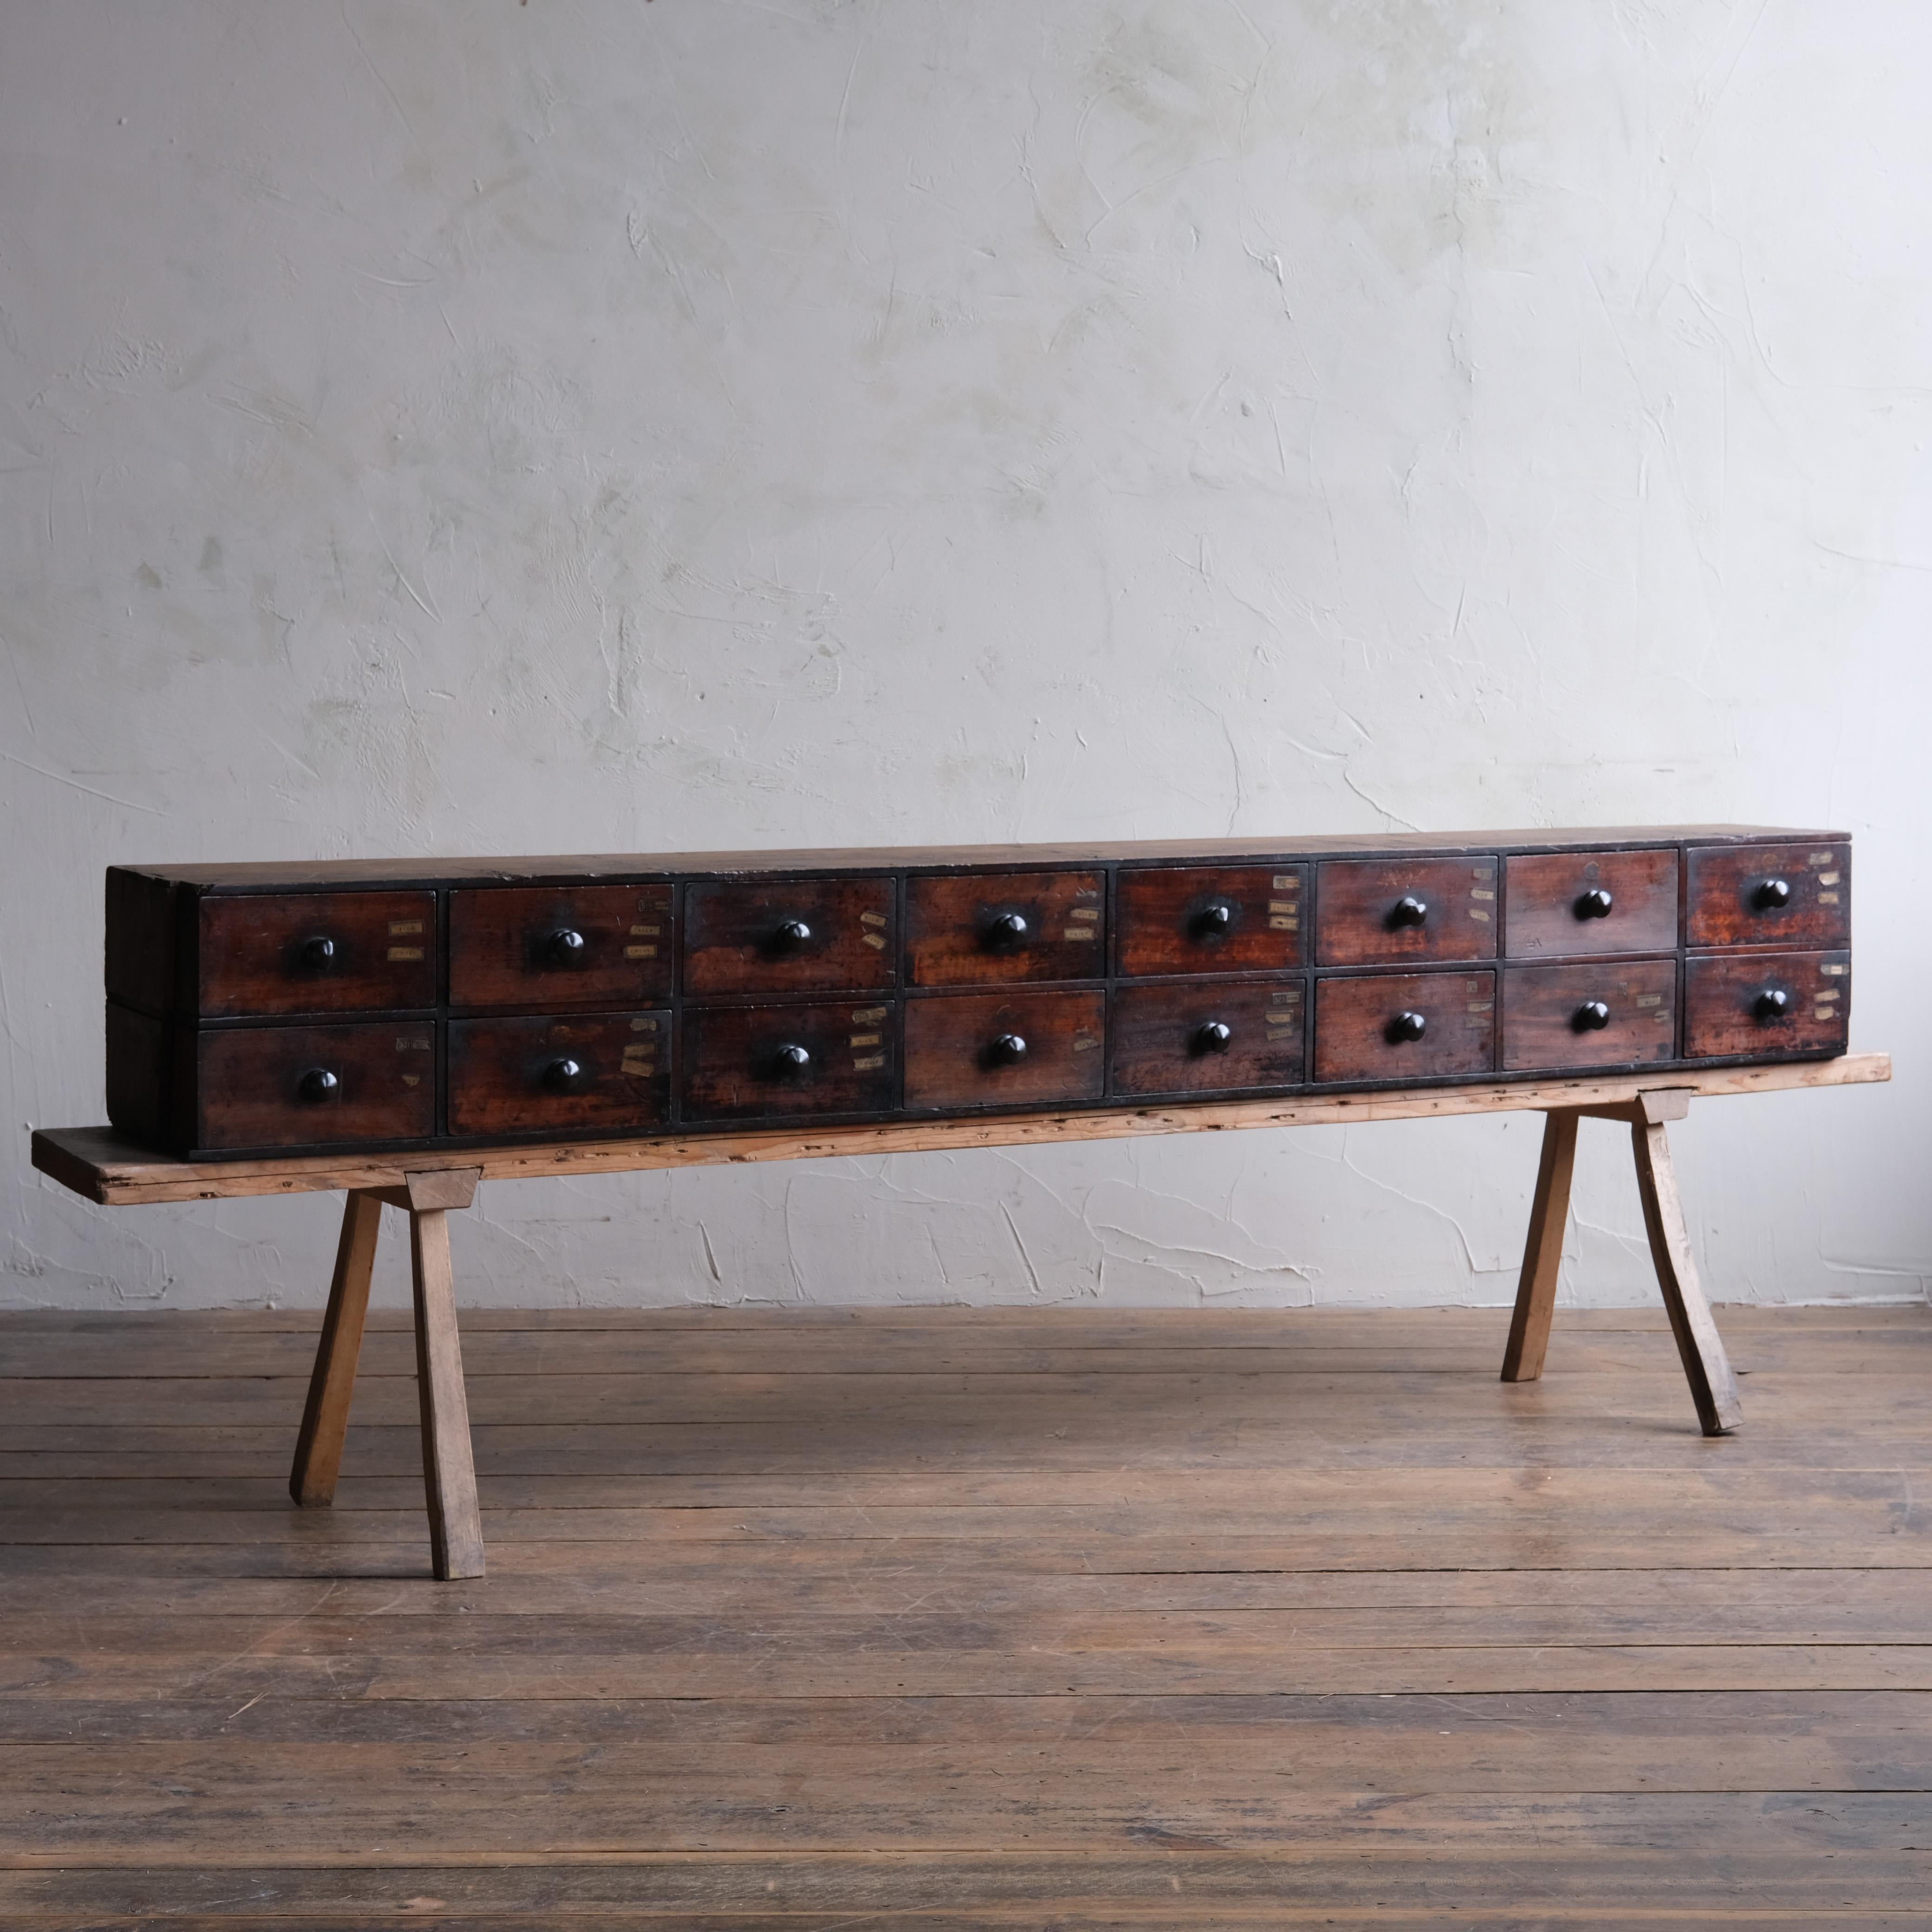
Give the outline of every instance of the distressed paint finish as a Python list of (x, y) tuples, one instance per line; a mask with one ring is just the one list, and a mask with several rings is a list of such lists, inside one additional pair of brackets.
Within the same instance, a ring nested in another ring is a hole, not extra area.
[[(1932, 612), (1932, 264), (1910, 245), (1931, 194), (1932, 18), (1923, 10), (1406, 0), (833, 4), (253, 8), (205, 0), (0, 10), (8, 195), (0, 250), (1, 1108), (12, 1128), (99, 1117), (98, 878), (110, 862), (425, 851), (705, 848), (1743, 818), (1846, 824), (1861, 846), (1860, 1044), (1910, 1048), (1922, 1033), (1914, 973), (1932, 948), (1918, 762)], [(706, 1298), (1508, 1301), (1536, 1160), (1534, 1122), (862, 1162), (522, 1190), (458, 1232), (466, 1295), (512, 1302)], [(1922, 1295), (1932, 1272), (1932, 1210), (1912, 1163), (1932, 1133), (1932, 1088), (1892, 1089), (1692, 1122), (1678, 1149), (1715, 1296)], [(33, 1182), (21, 1152), (1, 1183), (0, 1304), (320, 1303), (325, 1204), (107, 1218)], [(1604, 1299), (1647, 1294), (1644, 1228), (1618, 1156), (1582, 1135), (1570, 1236)]]

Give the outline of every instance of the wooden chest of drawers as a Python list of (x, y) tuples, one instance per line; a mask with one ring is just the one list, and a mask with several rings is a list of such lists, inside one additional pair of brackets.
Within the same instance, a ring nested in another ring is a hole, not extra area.
[(1568, 1070), (1832, 1057), (1846, 1050), (1850, 999), (1850, 841), (1840, 832), (1712, 827), (1052, 848), (111, 868), (106, 883), (109, 1114), (121, 1132), (170, 1152), (208, 1155), (645, 1136), (760, 1122), (862, 1121), (1549, 1075)]

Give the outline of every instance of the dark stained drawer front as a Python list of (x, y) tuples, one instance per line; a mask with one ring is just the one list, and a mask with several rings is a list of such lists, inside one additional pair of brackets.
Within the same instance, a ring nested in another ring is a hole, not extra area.
[(1322, 1082), (1373, 1081), (1396, 1085), (1417, 1079), (1485, 1072), (1494, 1066), (1495, 974), (1486, 972), (1339, 976), (1318, 982), (1314, 1027), (1316, 1078)]
[(1328, 862), (1320, 866), (1317, 888), (1317, 962), (1333, 966), (1491, 959), (1497, 950), (1497, 869), (1495, 860), (1480, 858), (1407, 862), (1377, 860)]
[(1851, 992), (1850, 952), (1838, 952), (1693, 956), (1685, 962), (1685, 1057), (1690, 1058), (1843, 1053), (1846, 1048)]
[(1103, 1091), (1105, 995), (1097, 990), (942, 996), (907, 1002), (905, 1007), (905, 1105), (909, 1108), (950, 1108), (1041, 1104), (1099, 1097)]
[(907, 944), (910, 984), (925, 986), (1098, 978), (1106, 970), (1102, 874), (1090, 872), (913, 877), (907, 885)]
[(435, 1061), (433, 1026), (427, 1022), (371, 1022), (225, 1030), (181, 1035), (187, 1051), (195, 1054), (194, 1079), (199, 1100), (196, 1143), (208, 1150), (234, 1150), (417, 1138), (430, 1135), (435, 1126)]
[(1505, 861), (1506, 926), (1504, 952), (1509, 958), (1553, 958), (1595, 953), (1660, 952), (1676, 946), (1678, 925), (1678, 856), (1675, 849), (1619, 853), (1528, 854), (1511, 856)]
[(199, 1012), (206, 1018), (426, 1008), (436, 999), (436, 901), (430, 892), (365, 892), (203, 897), (199, 907)]
[(686, 1009), (682, 1017), (682, 1089), (684, 1118), (695, 1121), (882, 1112), (894, 1106), (897, 1059), (897, 1007), (886, 1004), (827, 1003), (784, 1006)]
[(1123, 987), (1115, 993), (1112, 1008), (1113, 1090), (1120, 1095), (1156, 1095), (1298, 1085), (1303, 1081), (1305, 1061), (1305, 987), (1301, 980), (1229, 980)]
[(1615, 964), (1508, 967), (1503, 974), (1504, 1068), (1511, 1071), (1629, 1065), (1671, 1060), (1676, 1052), (1676, 959), (1672, 958)]
[(450, 1026), (448, 1058), (448, 1126), (453, 1134), (488, 1136), (600, 1129), (616, 1132), (653, 1128), (668, 1118), (670, 1015), (660, 1012), (532, 1016), (455, 1021)]
[(1762, 944), (1794, 950), (1828, 950), (1844, 946), (1850, 943), (1850, 864), (1849, 844), (1827, 842), (1692, 849), (1688, 856), (1687, 944), (1693, 949)]
[(460, 890), (451, 894), (449, 909), (449, 1001), (454, 1007), (643, 1005), (667, 999), (670, 992), (674, 953), (671, 886), (651, 885)]
[(1123, 870), (1118, 882), (1120, 972), (1136, 976), (1274, 970), (1302, 964), (1305, 866), (1235, 868), (1184, 868)]
[(895, 886), (890, 878), (700, 884), (686, 889), (682, 980), (687, 994), (774, 993), (886, 988), (896, 982)]

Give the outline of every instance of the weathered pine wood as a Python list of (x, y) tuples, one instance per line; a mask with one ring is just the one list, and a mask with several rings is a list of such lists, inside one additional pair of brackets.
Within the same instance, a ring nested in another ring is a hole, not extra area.
[(382, 1204), (374, 1193), (352, 1190), (346, 1196), (338, 1254), (289, 1485), (294, 1501), (306, 1507), (328, 1504), (334, 1496), (362, 1345)]
[(1736, 1382), (1699, 1278), (1668, 1145), (1666, 1126), (1662, 1121), (1634, 1120), (1631, 1129), (1638, 1182), (1651, 1250), (1671, 1325), (1705, 1435), (1716, 1436), (1736, 1428), (1743, 1418)]
[(1547, 1113), (1525, 1252), (1502, 1371), (1505, 1382), (1533, 1382), (1541, 1377), (1554, 1310), (1562, 1247), (1567, 1225), (1580, 1115), (1576, 1108), (1554, 1108)]
[[(1870, 1052), (1827, 1061), (1714, 1068), (1671, 1067), (1666, 1076), (1639, 1072), (1537, 1082), (1327, 1095), (1287, 1101), (1234, 1101), (948, 1120), (697, 1135), (666, 1138), (465, 1148), (454, 1158), (479, 1164), (484, 1179), (652, 1170), (714, 1164), (1055, 1143), (1070, 1141), (1529, 1111), (1564, 1106), (1627, 1106), (1660, 1084), (1703, 1096), (1885, 1082), (1891, 1078), (1890, 1055)], [(32, 1142), (33, 1166), (72, 1190), (98, 1202), (124, 1204), (400, 1186), (406, 1169), (424, 1166), (424, 1154), (372, 1156), (317, 1155), (196, 1162), (156, 1154), (104, 1127), (35, 1130)]]
[(446, 1208), (428, 1207), (412, 1210), (410, 1221), (412, 1264), (425, 1491), (430, 1521), (434, 1572), (440, 1580), (479, 1576), (484, 1573), (484, 1548), (456, 1316)]

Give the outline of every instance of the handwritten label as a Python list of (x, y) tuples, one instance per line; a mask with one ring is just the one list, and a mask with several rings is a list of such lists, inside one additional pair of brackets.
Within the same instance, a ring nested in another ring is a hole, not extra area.
[(391, 938), (400, 938), (422, 934), (424, 929), (424, 922), (419, 920), (390, 921), (388, 926), (388, 932)]
[(656, 956), (658, 950), (655, 944), (627, 944), (624, 949), (624, 957), (628, 959), (638, 960), (653, 958)]
[(419, 946), (392, 946), (387, 949), (386, 958), (392, 962), (411, 962), (422, 961), (424, 956), (424, 948)]

